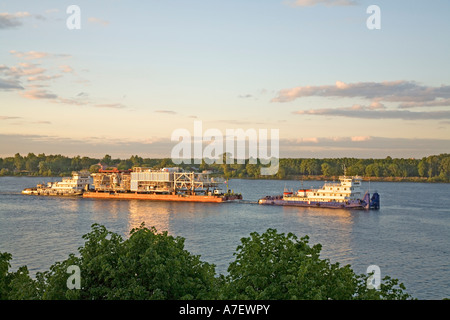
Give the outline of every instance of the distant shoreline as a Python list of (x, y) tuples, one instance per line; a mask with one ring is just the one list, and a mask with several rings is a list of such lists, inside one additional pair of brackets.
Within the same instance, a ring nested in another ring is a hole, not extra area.
[[(441, 181), (433, 180), (428, 178), (420, 177), (361, 177), (363, 182), (407, 182), (430, 183), (450, 183), (450, 182)], [(268, 176), (264, 177), (255, 178), (251, 177), (235, 178), (228, 178), (233, 179), (240, 180), (238, 179), (247, 180), (277, 180), (306, 181), (339, 181), (339, 176), (289, 176), (282, 179), (279, 179), (275, 177)]]
[[(300, 176), (302, 175), (291, 175), (280, 179), (274, 176), (268, 176), (255, 178), (253, 177), (244, 177), (240, 178), (234, 177), (227, 178), (222, 175), (216, 175), (226, 179), (237, 180), (280, 180), (303, 181), (339, 181), (339, 176), (308, 175)], [(365, 177), (361, 176), (363, 182), (405, 182), (428, 183), (450, 183), (450, 182), (440, 181), (432, 178), (420, 177)], [(1, 175), (0, 177), (27, 177), (44, 178), (42, 179), (51, 178), (60, 178), (65, 177), (68, 175), (41, 176), (13, 174), (14, 175)]]

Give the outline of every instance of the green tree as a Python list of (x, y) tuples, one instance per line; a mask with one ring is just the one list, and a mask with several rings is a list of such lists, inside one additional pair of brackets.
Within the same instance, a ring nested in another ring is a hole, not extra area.
[(16, 153), (14, 157), (14, 164), (17, 170), (20, 171), (24, 166), (24, 158), (18, 153)]
[[(45, 292), (43, 299), (206, 299), (210, 298), (211, 288), (215, 288), (214, 266), (201, 261), (198, 256), (193, 255), (184, 249), (184, 238), (168, 236), (167, 232), (159, 233), (154, 228), (148, 229), (143, 225), (132, 230), (129, 239), (125, 240), (120, 236), (107, 230), (104, 226), (93, 224), (91, 232), (83, 236), (86, 241), (84, 246), (79, 249), (80, 257), (71, 256), (66, 260), (52, 266), (50, 271), (39, 275), (40, 291)], [(81, 275), (81, 290), (69, 290), (66, 285), (67, 277), (66, 269), (71, 265), (76, 265), (80, 267)]]
[(275, 229), (268, 229), (264, 234), (253, 232), (249, 238), (243, 238), (235, 253), (236, 259), (230, 265), (221, 297), (225, 299), (278, 299), (282, 300), (297, 299), (409, 299), (409, 295), (403, 292), (404, 287), (401, 283), (397, 289), (398, 281), (385, 277), (385, 281), (380, 290), (368, 289), (366, 284), (368, 276), (355, 274), (349, 265), (342, 267), (337, 263), (331, 264), (328, 259), (320, 259), (321, 245), (308, 246), (308, 236), (298, 239), (292, 232), (286, 235), (278, 233)]
[(106, 154), (101, 160), (101, 163), (108, 165), (111, 165), (112, 163), (112, 159), (110, 155)]
[(29, 275), (27, 267), (25, 266), (20, 267), (16, 272), (9, 272), (10, 264), (10, 260), (12, 259), (12, 255), (8, 253), (4, 253), (0, 252), (0, 300), (34, 300), (39, 298), (39, 294), (37, 288), (36, 283)]
[(90, 173), (94, 173), (98, 172), (101, 167), (99, 166), (101, 165), (95, 164), (94, 164), (89, 167), (89, 171)]

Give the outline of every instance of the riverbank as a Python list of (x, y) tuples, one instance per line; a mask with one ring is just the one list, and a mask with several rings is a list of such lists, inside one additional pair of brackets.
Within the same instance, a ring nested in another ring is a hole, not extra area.
[[(413, 182), (436, 183), (449, 183), (449, 181), (441, 181), (437, 179), (431, 179), (424, 177), (361, 177), (363, 181), (380, 182)], [(291, 176), (284, 178), (287, 180), (308, 180), (329, 181), (338, 181), (340, 177), (336, 176), (325, 176), (319, 175), (321, 176)]]
[[(261, 176), (256, 178), (254, 177), (247, 177), (245, 176), (240, 178), (236, 177), (231, 177), (227, 178), (222, 175), (214, 174), (210, 176), (215, 176), (228, 179), (237, 179), (260, 180), (286, 180), (309, 181), (313, 180), (318, 181), (339, 181), (339, 176), (310, 175), (290, 175), (285, 177), (281, 179), (276, 176)], [(362, 180), (366, 182), (409, 182), (432, 183), (450, 183), (450, 181), (445, 181), (437, 177), (430, 178), (424, 177), (364, 177), (363, 175)], [(15, 174), (11, 175), (0, 175), (0, 177), (39, 177), (45, 179), (54, 179), (69, 176), (71, 175), (38, 176), (26, 174)]]
[[(286, 180), (309, 181), (339, 181), (339, 176), (308, 175), (303, 176), (299, 175), (289, 175), (281, 179), (275, 176), (253, 177), (234, 178), (234, 176), (228, 179), (238, 179), (261, 180)], [(450, 181), (444, 181), (436, 177), (432, 178), (420, 177), (361, 177), (363, 181), (368, 182), (408, 182), (431, 183), (450, 183)]]

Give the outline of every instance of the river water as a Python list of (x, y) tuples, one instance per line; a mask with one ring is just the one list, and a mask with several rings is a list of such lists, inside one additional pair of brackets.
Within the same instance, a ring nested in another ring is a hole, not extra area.
[[(84, 244), (82, 235), (90, 232), (92, 223), (98, 223), (126, 238), (132, 228), (137, 227), (144, 221), (147, 227), (154, 226), (160, 231), (167, 230), (171, 235), (185, 237), (185, 248), (192, 253), (201, 255), (201, 260), (216, 264), (216, 274), (226, 274), (229, 263), (235, 259), (233, 255), (242, 237), (247, 237), (254, 231), (261, 233), (272, 227), (283, 233), (291, 232), (300, 237), (308, 234), (311, 244), (322, 243), (321, 257), (344, 265), (349, 264), (357, 274), (366, 273), (368, 265), (379, 265), (382, 277), (387, 276), (398, 279), (405, 284), (407, 292), (419, 299), (435, 299), (450, 298), (450, 184), (443, 184), (380, 182), (363, 183), (363, 189), (378, 190), (381, 198), (381, 209), (376, 211), (266, 206), (259, 205), (255, 202), (263, 196), (281, 193), (285, 187), (295, 189), (301, 187), (301, 182), (278, 180), (229, 180), (229, 188), (244, 195), (245, 203), (206, 204), (196, 203), (155, 202), (134, 200), (107, 200), (28, 196), (20, 194), (21, 190), (45, 181), (58, 181), (58, 178), (26, 177), (0, 177), (0, 252), (12, 253), (11, 269), (15, 270), (25, 264), (33, 277), (39, 271), (47, 271), (52, 264), (66, 259), (70, 253), (78, 254), (78, 248)], [(319, 181), (304, 181), (303, 187), (320, 187), (323, 183)]]

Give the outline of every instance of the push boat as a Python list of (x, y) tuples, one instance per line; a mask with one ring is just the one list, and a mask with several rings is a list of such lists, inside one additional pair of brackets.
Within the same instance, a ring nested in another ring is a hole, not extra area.
[(357, 176), (352, 177), (346, 176), (339, 176), (340, 182), (326, 182), (320, 189), (300, 189), (295, 192), (293, 191), (284, 190), (283, 195), (269, 196), (259, 199), (258, 203), (264, 205), (292, 206), (307, 207), (314, 207), (344, 209), (380, 209), (380, 196), (376, 190), (372, 195), (367, 190), (362, 197), (361, 184), (362, 178)]

